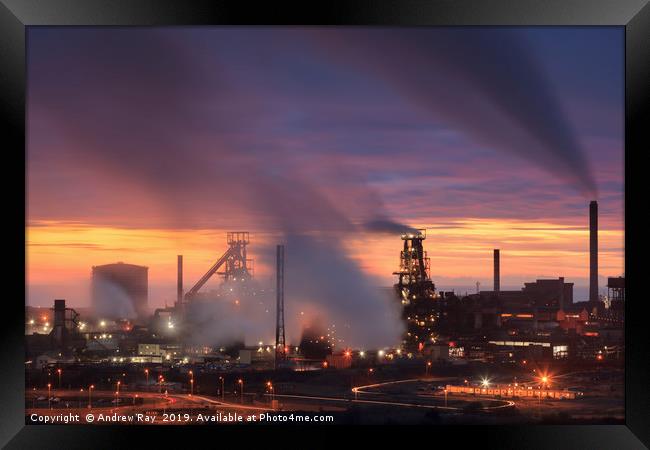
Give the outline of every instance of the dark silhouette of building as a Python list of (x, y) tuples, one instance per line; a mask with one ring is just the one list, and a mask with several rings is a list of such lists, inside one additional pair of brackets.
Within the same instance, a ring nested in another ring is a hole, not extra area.
[(608, 295), (610, 303), (609, 306), (609, 315), (616, 320), (620, 321), (624, 320), (625, 314), (625, 277), (609, 277), (607, 286), (608, 290)]
[(478, 296), (483, 304), (489, 300), (496, 302), (502, 307), (510, 308), (511, 307), (554, 307), (559, 308), (572, 306), (573, 302), (573, 288), (574, 284), (565, 282), (563, 277), (555, 279), (539, 279), (534, 282), (526, 282), (521, 290), (495, 291), (480, 291)]
[(611, 301), (618, 301), (625, 302), (625, 277), (609, 277), (607, 286), (608, 290), (608, 296)]
[(563, 308), (573, 304), (573, 283), (566, 283), (563, 277), (556, 279), (539, 279), (534, 282), (524, 283), (523, 291), (532, 302), (534, 306), (543, 306)]

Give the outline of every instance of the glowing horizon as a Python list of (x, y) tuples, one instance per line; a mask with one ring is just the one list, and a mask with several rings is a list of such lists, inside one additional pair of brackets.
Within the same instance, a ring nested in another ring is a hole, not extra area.
[[(29, 285), (89, 284), (92, 266), (113, 263), (120, 261), (149, 267), (150, 306), (157, 307), (173, 300), (175, 294), (176, 268), (176, 255), (184, 254), (184, 277), (186, 289), (202, 276), (226, 248), (225, 237), (227, 230), (179, 230), (103, 227), (86, 224), (51, 221), (27, 227), (27, 280)], [(523, 286), (523, 282), (548, 277), (562, 277), (578, 286), (585, 285), (588, 274), (588, 227), (516, 220), (464, 219), (445, 222), (448, 226), (422, 225), (416, 227), (428, 229), (425, 247), (431, 260), (431, 271), (434, 282), (442, 289), (450, 285), (468, 285), (480, 280), (485, 291), (491, 289), (492, 265), (492, 249), (501, 248), (502, 286)], [(392, 274), (397, 268), (401, 243), (399, 235), (362, 233), (347, 242), (346, 250), (350, 258), (358, 263), (362, 270), (378, 282), (378, 286), (390, 286), (395, 278)], [(622, 275), (624, 270), (622, 249), (624, 233), (622, 229), (600, 228), (599, 233), (599, 273), (601, 277)], [(251, 231), (250, 255), (255, 260), (255, 278), (271, 285), (274, 274), (273, 257), (267, 250), (282, 240), (281, 234)], [(40, 300), (35, 305), (46, 306), (52, 301)], [(85, 305), (89, 299), (76, 299)]]

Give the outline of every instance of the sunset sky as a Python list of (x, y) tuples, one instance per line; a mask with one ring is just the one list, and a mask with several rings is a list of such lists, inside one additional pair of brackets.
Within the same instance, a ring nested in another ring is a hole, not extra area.
[[(272, 247), (294, 233), (338, 240), (343, 253), (379, 286), (392, 285), (401, 247), (399, 234), (376, 231), (362, 224), (377, 219), (428, 229), (425, 247), (431, 257), (432, 277), (439, 289), (473, 290), (477, 280), (483, 289), (492, 289), (492, 248), (501, 248), (502, 288), (518, 288), (536, 278), (561, 276), (576, 284), (576, 300), (585, 300), (588, 274), (588, 202), (597, 197), (600, 210), (600, 279), (624, 274), (623, 221), (623, 30), (615, 28), (533, 28), (497, 35), (493, 29), (419, 30), (409, 35), (405, 30), (358, 29), (349, 34), (340, 29), (206, 28), (120, 29), (121, 28), (28, 28), (27, 261), (28, 305), (50, 305), (54, 298), (67, 298), (72, 305), (87, 306), (91, 266), (119, 261), (149, 266), (150, 306), (174, 302), (176, 254), (184, 254), (186, 287), (194, 283), (224, 251), (226, 231), (250, 230), (256, 278), (269, 283), (273, 274)], [(526, 55), (526, 62), (514, 51), (501, 51), (502, 36), (509, 36)]]

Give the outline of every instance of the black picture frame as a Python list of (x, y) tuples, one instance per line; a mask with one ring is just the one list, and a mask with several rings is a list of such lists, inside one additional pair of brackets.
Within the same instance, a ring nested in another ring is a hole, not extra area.
[[(641, 295), (641, 241), (646, 220), (634, 216), (637, 209), (643, 210), (646, 202), (642, 188), (643, 154), (650, 148), (649, 135), (650, 116), (647, 100), (650, 96), (650, 6), (647, 0), (476, 0), (403, 0), (327, 1), (292, 3), (288, 2), (133, 0), (0, 0), (0, 55), (2, 59), (0, 83), (4, 121), (8, 126), (4, 134), (5, 174), (3, 180), (10, 230), (5, 240), (14, 254), (6, 259), (5, 284), (15, 289), (3, 289), (1, 364), (0, 444), (9, 448), (113, 448), (125, 446), (134, 433), (151, 433), (144, 436), (167, 439), (191, 434), (184, 428), (156, 427), (155, 431), (141, 427), (46, 426), (24, 425), (24, 305), (25, 251), (24, 244), (26, 217), (25, 194), (26, 179), (20, 186), (20, 173), (26, 176), (25, 121), (26, 26), (152, 26), (189, 25), (387, 25), (410, 26), (504, 25), (509, 26), (619, 26), (625, 28), (625, 261), (628, 294), (626, 306), (626, 425), (536, 426), (481, 426), (478, 431), (465, 432), (457, 427), (440, 426), (430, 429), (420, 438), (436, 440), (429, 445), (435, 445), (439, 438), (453, 439), (454, 445), (462, 445), (469, 441), (480, 442), (482, 448), (643, 448), (650, 445), (650, 395), (645, 387), (650, 379), (646, 326), (647, 302)], [(216, 436), (223, 437), (225, 427), (191, 427), (194, 438), (214, 440)], [(247, 435), (269, 436), (279, 430), (259, 427)], [(236, 426), (229, 426), (228, 433), (248, 431)], [(323, 430), (313, 433), (314, 441)]]

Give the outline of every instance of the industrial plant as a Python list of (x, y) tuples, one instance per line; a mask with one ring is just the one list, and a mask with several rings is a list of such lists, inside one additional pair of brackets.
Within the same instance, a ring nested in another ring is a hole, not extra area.
[[(391, 294), (403, 325), (402, 340), (386, 348), (353, 348), (337, 343), (336, 330), (325, 323), (304, 327), (300, 341), (286, 342), (285, 311), (295, 307), (285, 300), (285, 259), (291, 257), (291, 246), (276, 245), (274, 287), (265, 286), (256, 280), (248, 247), (256, 245), (248, 231), (227, 232), (223, 252), (202, 277), (185, 287), (183, 254), (177, 256), (176, 300), (172, 306), (148, 310), (148, 268), (121, 262), (92, 267), (92, 307), (72, 309), (63, 298), (54, 300), (53, 309), (26, 307), (26, 408), (72, 408), (140, 408), (189, 410), (229, 406), (291, 410), (330, 409), (349, 421), (357, 403), (369, 409), (368, 394), (373, 393), (377, 408), (396, 408), (407, 405), (439, 412), (458, 411), (471, 415), (519, 408), (529, 420), (535, 420), (536, 403), (562, 401), (593, 403), (585, 414), (595, 420), (601, 417), (595, 412), (605, 403), (614, 401), (613, 417), (619, 417), (624, 353), (625, 281), (623, 276), (609, 277), (606, 297), (598, 294), (598, 204), (594, 201), (589, 204), (589, 297), (584, 301), (574, 301), (574, 284), (563, 277), (531, 280), (515, 291), (501, 289), (501, 264), (509, 252), (493, 249), (493, 289), (466, 293), (437, 290), (431, 272), (426, 230), (409, 230), (395, 236), (396, 278)], [(272, 317), (276, 340), (252, 345), (244, 329), (226, 337), (210, 329), (216, 316), (229, 317), (245, 313), (245, 305), (263, 304), (260, 298), (273, 299)], [(611, 390), (604, 394), (585, 381), (595, 376), (610, 383)], [(216, 289), (206, 290), (206, 285), (212, 277), (220, 279)]]

